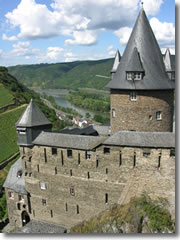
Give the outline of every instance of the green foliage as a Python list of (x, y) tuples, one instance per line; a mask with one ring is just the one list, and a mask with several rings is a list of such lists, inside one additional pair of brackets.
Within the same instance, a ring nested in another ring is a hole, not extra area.
[(30, 87), (53, 88), (58, 88), (77, 89), (82, 87), (87, 88), (103, 89), (110, 79), (106, 78), (100, 78), (95, 75), (110, 76), (110, 71), (112, 67), (114, 59), (104, 59), (106, 60), (90, 61), (80, 61), (67, 63), (47, 64), (25, 65), (20, 65), (8, 68), (10, 73), (18, 79), (24, 84)]
[(98, 114), (94, 115), (93, 119), (95, 122), (104, 123), (105, 123), (109, 121), (109, 117), (107, 117), (109, 116), (105, 117), (101, 115), (96, 115)]
[(143, 194), (139, 197), (136, 197), (131, 199), (130, 203), (123, 205), (113, 204), (110, 209), (105, 211), (101, 213), (97, 216), (90, 219), (89, 221), (85, 221), (75, 226), (70, 229), (70, 233), (103, 233), (107, 232), (109, 233), (113, 233), (113, 228), (116, 227), (119, 233), (122, 233), (124, 229), (123, 225), (124, 226), (128, 224), (128, 233), (138, 233), (142, 232), (142, 229), (145, 223), (148, 227), (149, 233), (154, 232), (163, 232), (169, 230), (174, 232), (174, 223), (171, 219), (170, 213), (166, 208), (168, 204), (167, 200), (163, 198), (156, 200), (152, 200), (147, 194)]
[(14, 103), (13, 102), (13, 95), (9, 92), (11, 91), (9, 91), (5, 88), (4, 87), (1, 83), (0, 85), (0, 107), (10, 104)]
[(90, 113), (87, 112), (85, 115), (86, 118), (90, 118), (91, 117)]
[(101, 112), (109, 112), (110, 110), (110, 102), (109, 97), (106, 97), (102, 95), (99, 95), (94, 93), (90, 93), (79, 91), (75, 91), (77, 92), (70, 92), (67, 97), (68, 101), (69, 101), (73, 104), (77, 106), (82, 108), (91, 110)]

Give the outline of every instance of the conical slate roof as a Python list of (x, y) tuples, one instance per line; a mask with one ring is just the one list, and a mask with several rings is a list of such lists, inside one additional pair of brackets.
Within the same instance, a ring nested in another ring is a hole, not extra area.
[[(108, 88), (115, 89), (135, 89), (139, 90), (162, 89), (174, 89), (174, 82), (168, 78), (160, 49), (153, 33), (150, 25), (145, 13), (143, 7), (140, 12), (132, 32), (123, 55), (120, 62), (117, 70), (113, 77), (111, 82), (107, 86)], [(131, 63), (131, 57), (133, 56), (133, 52), (136, 47), (145, 72), (145, 74), (142, 80), (132, 81), (126, 80), (126, 72), (129, 68)]]
[(16, 124), (16, 127), (30, 127), (46, 125), (50, 125), (51, 123), (41, 111), (33, 101), (32, 99), (24, 112)]
[(112, 70), (111, 69), (111, 73), (117, 72), (116, 71), (117, 69), (121, 59), (121, 56), (119, 50), (117, 50), (115, 57), (115, 58)]

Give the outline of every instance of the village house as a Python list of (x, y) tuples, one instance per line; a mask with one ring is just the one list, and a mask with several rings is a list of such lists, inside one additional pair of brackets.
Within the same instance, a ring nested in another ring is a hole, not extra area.
[(20, 228), (29, 222), (36, 222), (61, 226), (67, 229), (76, 224), (100, 213), (114, 203), (127, 203), (132, 196), (138, 196), (145, 190), (152, 198), (163, 197), (167, 198), (170, 203), (169, 209), (173, 217), (175, 217), (175, 159), (174, 155), (175, 143), (175, 135), (172, 131), (173, 125), (175, 74), (174, 64), (169, 49), (163, 57), (161, 52), (143, 8), (142, 7), (122, 57), (117, 51), (112, 71), (112, 78), (107, 86), (110, 90), (111, 109), (110, 114), (110, 126), (91, 126), (85, 129), (65, 130), (58, 133), (51, 131), (52, 125), (32, 100), (19, 120), (16, 125), (18, 138), (18, 143), (21, 155), (19, 159), (11, 168), (4, 184), (6, 194), (10, 224)]

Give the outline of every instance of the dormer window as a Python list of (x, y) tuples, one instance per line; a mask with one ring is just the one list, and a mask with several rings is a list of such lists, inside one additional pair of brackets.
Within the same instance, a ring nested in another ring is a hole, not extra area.
[(127, 80), (142, 80), (142, 75), (143, 77), (142, 72), (127, 72), (126, 75)]
[(26, 133), (26, 128), (17, 128), (17, 130), (18, 134), (25, 135)]
[(17, 172), (17, 176), (19, 179), (22, 175), (22, 170), (18, 170)]

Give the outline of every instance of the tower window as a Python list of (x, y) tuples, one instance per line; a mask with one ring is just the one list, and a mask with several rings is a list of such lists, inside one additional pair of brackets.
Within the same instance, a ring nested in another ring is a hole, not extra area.
[(78, 165), (80, 165), (80, 153), (78, 153)]
[(137, 100), (136, 91), (135, 93), (134, 91), (130, 93), (130, 100), (132, 101), (136, 101)]
[(86, 160), (91, 159), (91, 152), (90, 151), (86, 151), (85, 154), (85, 158), (88, 159)]
[(40, 186), (41, 190), (46, 190), (46, 184), (42, 182), (41, 181)]
[(47, 157), (46, 152), (46, 148), (44, 148), (44, 155), (45, 163), (47, 163)]
[(68, 210), (68, 206), (66, 202), (65, 207), (67, 213)]
[(136, 166), (136, 153), (134, 151), (133, 164), (134, 169)]
[(108, 168), (106, 168), (106, 174), (108, 174)]
[(77, 214), (79, 214), (79, 205), (77, 205)]
[(72, 158), (72, 150), (68, 149), (67, 152), (67, 157)]
[(128, 71), (126, 75), (127, 79), (128, 80), (132, 80), (133, 78), (133, 73), (129, 72)]
[(72, 176), (72, 169), (70, 169), (70, 176)]
[(158, 169), (160, 169), (161, 163), (161, 152), (158, 157)]
[(57, 155), (57, 148), (52, 148), (52, 155)]
[(162, 116), (161, 111), (157, 111), (159, 112), (156, 112), (156, 120), (161, 120), (162, 118)]
[(134, 80), (141, 80), (142, 78), (142, 73), (138, 72), (135, 72), (134, 75)]
[(22, 195), (18, 195), (18, 200), (20, 201), (24, 201), (24, 197)]
[(51, 218), (53, 218), (53, 211), (51, 209), (50, 214), (51, 212)]
[(88, 171), (88, 179), (90, 179), (90, 173)]
[(8, 195), (10, 199), (14, 199), (14, 193), (12, 192), (8, 192)]
[(73, 197), (75, 194), (75, 192), (74, 187), (71, 187), (70, 189), (70, 193)]
[(105, 202), (107, 205), (108, 201), (108, 193), (106, 193), (105, 196)]
[(46, 199), (42, 199), (42, 205), (45, 206), (46, 204)]
[(39, 163), (37, 166), (37, 170), (39, 173)]
[(55, 176), (57, 173), (57, 167), (55, 167)]
[(17, 209), (20, 210), (21, 210), (21, 204), (19, 202), (17, 205)]
[(122, 164), (122, 152), (120, 150), (120, 153), (119, 166), (123, 165)]
[(115, 118), (116, 114), (115, 109), (112, 109), (112, 117)]
[(110, 154), (110, 148), (104, 148), (104, 154)]
[(63, 151), (61, 151), (61, 160), (62, 165), (63, 167), (64, 163)]

